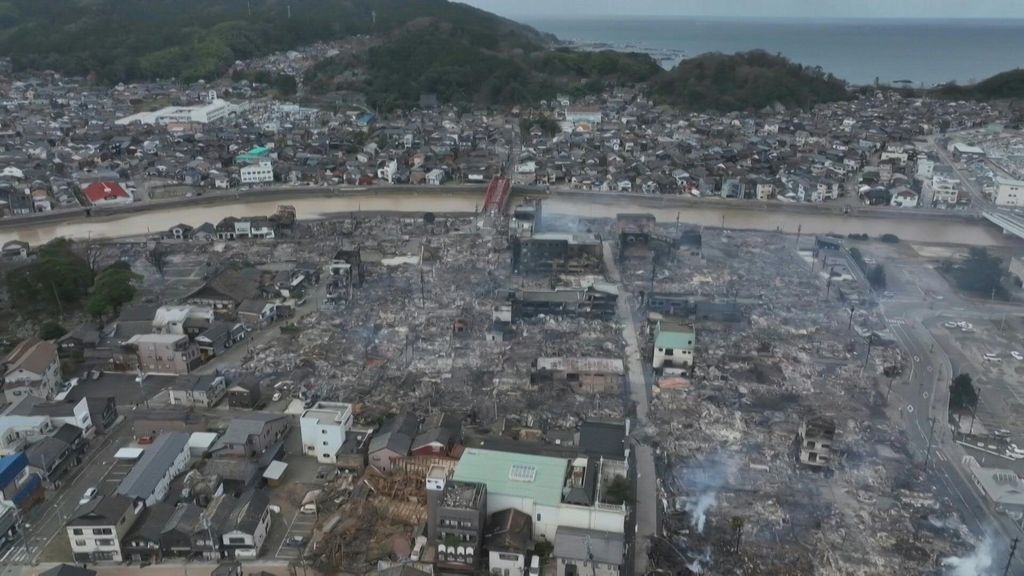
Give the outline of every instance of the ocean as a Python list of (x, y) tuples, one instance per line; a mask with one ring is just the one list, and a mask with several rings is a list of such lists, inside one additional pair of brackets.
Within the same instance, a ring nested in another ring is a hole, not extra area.
[(561, 18), (523, 19), (525, 23), (545, 32), (553, 33), (563, 40), (587, 44), (606, 44), (617, 49), (634, 49), (652, 53), (668, 68), (680, 59), (708, 52), (731, 53), (755, 49), (781, 54), (805, 65), (818, 66), (853, 84), (872, 84), (877, 79), (884, 83), (908, 80), (915, 86), (931, 86), (952, 81), (964, 84), (982, 80), (996, 73), (1024, 66), (1024, 20), (873, 20), (744, 19), (670, 17), (630, 17), (626, 18)]

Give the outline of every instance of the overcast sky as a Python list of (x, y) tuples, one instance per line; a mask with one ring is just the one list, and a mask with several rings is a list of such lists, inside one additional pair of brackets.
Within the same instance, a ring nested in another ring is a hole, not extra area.
[(829, 18), (857, 17), (864, 18), (884, 17), (893, 18), (1024, 18), (1024, 0), (457, 0), (509, 17), (554, 16), (664, 15), (738, 17), (796, 17)]

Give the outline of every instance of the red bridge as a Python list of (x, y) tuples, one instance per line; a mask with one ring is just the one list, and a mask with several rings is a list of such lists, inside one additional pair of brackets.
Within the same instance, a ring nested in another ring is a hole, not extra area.
[(509, 197), (511, 186), (511, 181), (507, 178), (495, 176), (490, 182), (487, 187), (485, 195), (483, 208), (485, 212), (500, 213), (504, 211)]

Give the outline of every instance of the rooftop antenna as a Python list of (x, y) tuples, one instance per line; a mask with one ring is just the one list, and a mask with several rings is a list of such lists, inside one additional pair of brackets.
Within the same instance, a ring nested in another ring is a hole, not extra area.
[(287, 6), (287, 18), (290, 19), (291, 19), (291, 6), (289, 3)]
[(375, 26), (376, 24), (376, 19), (377, 17), (376, 12), (374, 9), (371, 13), (372, 24)]

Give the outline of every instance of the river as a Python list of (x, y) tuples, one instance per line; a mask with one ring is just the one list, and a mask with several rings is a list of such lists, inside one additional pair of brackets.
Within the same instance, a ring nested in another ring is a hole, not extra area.
[[(838, 233), (865, 233), (875, 237), (888, 232), (913, 242), (1000, 246), (1018, 243), (1013, 237), (1003, 235), (996, 227), (985, 223), (956, 219), (904, 218), (868, 215), (846, 216), (839, 214), (794, 212), (781, 209), (742, 209), (718, 206), (675, 205), (669, 200), (628, 197), (597, 196), (583, 200), (576, 196), (555, 196), (545, 201), (544, 213), (578, 217), (614, 218), (618, 213), (643, 212), (654, 214), (660, 222), (675, 222), (678, 213), (680, 222), (696, 225), (796, 233), (798, 226), (803, 234)], [(300, 220), (320, 219), (339, 213), (365, 211), (460, 213), (478, 211), (482, 198), (477, 194), (434, 192), (361, 192), (334, 196), (299, 197), (183, 207), (179, 205), (134, 212), (60, 222), (43, 222), (0, 228), (0, 244), (16, 238), (37, 245), (61, 236), (71, 238), (111, 238), (137, 236), (165, 231), (179, 223), (197, 226), (205, 222), (215, 223), (226, 216), (242, 217), (273, 214), (281, 203), (294, 206)]]

